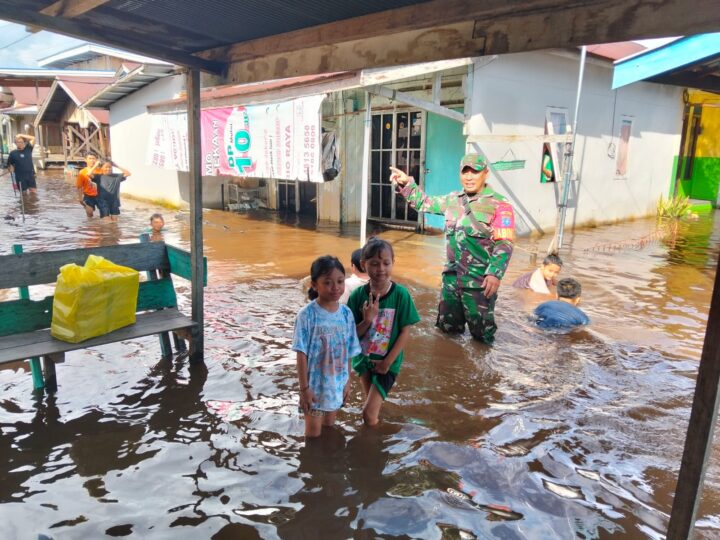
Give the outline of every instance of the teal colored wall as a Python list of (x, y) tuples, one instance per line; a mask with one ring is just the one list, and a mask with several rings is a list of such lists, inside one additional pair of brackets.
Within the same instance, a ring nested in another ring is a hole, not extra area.
[[(429, 195), (443, 195), (459, 188), (459, 164), (465, 152), (465, 138), (462, 132), (463, 128), (461, 123), (432, 113), (427, 113), (426, 144), (425, 158), (426, 162), (425, 185), (425, 192)], [(444, 216), (425, 214), (425, 226), (440, 229), (444, 228)]]

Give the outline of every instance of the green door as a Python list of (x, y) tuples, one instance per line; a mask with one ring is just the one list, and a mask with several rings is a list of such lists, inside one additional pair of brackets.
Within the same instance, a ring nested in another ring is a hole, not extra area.
[[(428, 112), (427, 116), (424, 187), (426, 193), (430, 195), (441, 195), (459, 189), (459, 164), (465, 152), (465, 137), (463, 133), (463, 126), (460, 122)], [(444, 216), (425, 214), (425, 226), (441, 229), (444, 227)]]

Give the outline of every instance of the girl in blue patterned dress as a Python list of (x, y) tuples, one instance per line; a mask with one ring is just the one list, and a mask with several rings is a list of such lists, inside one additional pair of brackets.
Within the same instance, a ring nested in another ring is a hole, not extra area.
[(308, 294), (312, 301), (301, 309), (296, 318), (292, 349), (297, 352), (297, 367), (300, 390), (300, 408), (305, 418), (305, 437), (316, 437), (320, 435), (323, 426), (334, 426), (337, 411), (344, 403), (350, 393), (350, 359), (361, 352), (353, 315), (349, 308), (339, 302), (345, 288), (345, 269), (337, 258), (332, 256), (322, 256), (313, 262), (311, 268), (311, 287)]

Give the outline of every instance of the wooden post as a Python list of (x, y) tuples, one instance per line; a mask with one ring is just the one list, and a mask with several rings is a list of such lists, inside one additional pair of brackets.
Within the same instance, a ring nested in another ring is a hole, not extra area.
[[(61, 131), (63, 149), (64, 165), (66, 168), (68, 164), (68, 143), (69, 133), (69, 129), (66, 124)], [(65, 132), (66, 128), (68, 129), (68, 133)]]
[[(33, 383), (33, 387), (35, 391), (41, 391), (45, 386), (40, 359), (35, 357), (29, 359)], [(29, 299), (29, 291), (28, 287), (20, 287), (18, 288), (20, 299)], [(22, 245), (16, 244), (12, 246), (12, 248), (14, 254), (18, 255), (23, 253), (23, 249)]]
[(53, 354), (44, 355), (43, 360), (44, 373), (46, 388), (46, 393), (51, 394), (57, 392), (57, 383), (55, 363), (64, 361), (64, 353), (55, 353)]
[[(162, 332), (158, 334), (161, 350), (162, 359), (168, 359), (172, 358), (172, 349), (168, 332)], [(145, 275), (149, 281), (154, 281), (158, 279), (157, 270), (148, 270)], [(149, 243), (150, 241), (149, 233), (142, 233), (139, 238), (141, 243)]]
[(192, 309), (192, 319), (196, 324), (193, 330), (189, 357), (191, 363), (203, 362), (204, 356), (204, 302), (203, 292), (204, 275), (203, 252), (202, 191), (201, 147), (201, 133), (200, 116), (201, 112), (200, 93), (200, 75), (197, 69), (189, 69), (186, 74), (187, 105), (188, 119), (189, 171), (190, 193), (191, 257), (192, 274), (191, 285)]
[(711, 454), (713, 435), (718, 409), (718, 391), (720, 387), (720, 260), (715, 275), (715, 281), (693, 401), (680, 469), (667, 534), (667, 540), (685, 540), (692, 537), (698, 507), (700, 502), (705, 472)]
[(371, 129), (372, 125), (371, 106), (371, 94), (365, 91), (365, 114), (364, 125), (363, 148), (363, 161), (361, 191), (361, 209), (360, 224), (361, 228), (360, 235), (360, 247), (363, 247), (366, 242), (368, 211), (369, 184), (371, 144)]
[[(102, 124), (100, 124), (97, 131), (98, 135), (99, 143), (100, 150), (103, 156), (108, 156), (110, 153), (107, 145), (105, 139)], [(88, 148), (88, 152), (92, 149)]]

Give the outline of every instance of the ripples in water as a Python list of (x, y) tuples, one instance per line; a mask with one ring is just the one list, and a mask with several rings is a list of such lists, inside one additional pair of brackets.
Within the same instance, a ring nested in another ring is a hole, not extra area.
[[(593, 245), (649, 235), (656, 224), (643, 221), (573, 233), (563, 274), (577, 277), (584, 286), (583, 305), (594, 323), (588, 329), (567, 334), (546, 334), (533, 326), (527, 314), (541, 300), (504, 286), (498, 304), (498, 343), (491, 349), (466, 337), (448, 338), (432, 328), (443, 249), (441, 239), (396, 232), (384, 233), (396, 245), (396, 279), (409, 285), (423, 319), (414, 331), (403, 371), (383, 411), (384, 424), (375, 431), (360, 427), (361, 394), (358, 384), (336, 427), (311, 444), (303, 443), (301, 418), (297, 415), (294, 354), (290, 351), (294, 315), (305, 301), (299, 283), (314, 256), (324, 253), (349, 254), (357, 241), (327, 226), (316, 232), (258, 215), (238, 216), (208, 211), (205, 236), (210, 275), (206, 296), (207, 368), (189, 367), (182, 357), (162, 363), (157, 339), (149, 338), (71, 353), (58, 368), (60, 390), (56, 396), (33, 399), (26, 365), (18, 363), (0, 369), (0, 454), (5, 458), (0, 473), (3, 538), (135, 536), (142, 538), (600, 538), (660, 538), (667, 524), (703, 336), (720, 232), (712, 219), (684, 225), (676, 239), (613, 252), (593, 252)], [(0, 247), (5, 253), (16, 240), (28, 250), (133, 242), (156, 207), (126, 200), (119, 225), (86, 219), (64, 180), (47, 178), (41, 184), (40, 197), (27, 205), (27, 221), (3, 220)], [(712, 538), (720, 534), (717, 460), (709, 467), (697, 537)], [(168, 242), (188, 247), (186, 213), (166, 215)], [(535, 250), (533, 242), (521, 239), (506, 282), (530, 268), (525, 250)], [(17, 202), (0, 192), (2, 214), (18, 216)], [(179, 281), (181, 309), (189, 310), (189, 286)]]

